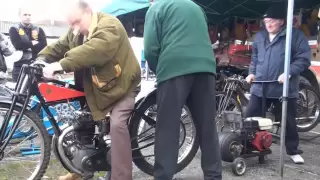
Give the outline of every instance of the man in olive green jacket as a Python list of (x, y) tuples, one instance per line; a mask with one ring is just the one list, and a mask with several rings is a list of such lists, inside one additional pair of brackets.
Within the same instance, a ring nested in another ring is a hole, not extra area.
[[(105, 119), (106, 114), (111, 112), (110, 117), (111, 119), (110, 126), (112, 142), (111, 152), (112, 180), (132, 180), (132, 154), (130, 137), (127, 126), (127, 121), (134, 106), (137, 87), (141, 80), (141, 72), (139, 64), (135, 56), (126, 32), (120, 21), (115, 17), (102, 13), (93, 13), (88, 4), (83, 1), (78, 1), (68, 8), (68, 22), (72, 27), (69, 31), (66, 36), (62, 37), (55, 43), (48, 46), (39, 53), (38, 59), (45, 59), (45, 61), (51, 63), (43, 69), (44, 77), (52, 77), (53, 73), (57, 71), (76, 72), (75, 77), (75, 81), (83, 87), (88, 105), (92, 113), (94, 120), (100, 120)], [(60, 178), (60, 180), (72, 180), (81, 178), (74, 174), (69, 174)]]

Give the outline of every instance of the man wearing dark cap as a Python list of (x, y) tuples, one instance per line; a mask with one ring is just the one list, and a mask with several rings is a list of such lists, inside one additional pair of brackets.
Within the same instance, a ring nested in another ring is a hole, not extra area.
[[(253, 44), (251, 64), (250, 63), (249, 74), (246, 79), (249, 84), (254, 80), (259, 81), (267, 81), (278, 80), (279, 83), (264, 84), (264, 89), (267, 105), (273, 103), (278, 107), (277, 110), (281, 107), (280, 99), (282, 95), (283, 88), (282, 84), (284, 80), (285, 44), (286, 44), (286, 30), (285, 21), (286, 13), (285, 9), (282, 5), (276, 4), (269, 7), (269, 8), (264, 16), (264, 22), (265, 28), (257, 34)], [(294, 28), (292, 31), (292, 40), (291, 61), (289, 73), (289, 83), (288, 104), (286, 132), (286, 147), (287, 153), (296, 164), (304, 164), (304, 159), (299, 155), (303, 152), (298, 149), (299, 141), (299, 137), (296, 125), (296, 101), (298, 97), (299, 89), (299, 74), (308, 68), (311, 62), (311, 51), (307, 40), (302, 31)], [(252, 84), (251, 89), (251, 93), (252, 95), (246, 113), (246, 117), (259, 117), (263, 114), (261, 109), (262, 99), (262, 84)]]

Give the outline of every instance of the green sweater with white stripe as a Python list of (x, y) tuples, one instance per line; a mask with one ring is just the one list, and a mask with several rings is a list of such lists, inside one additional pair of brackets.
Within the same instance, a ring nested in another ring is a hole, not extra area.
[(156, 73), (157, 81), (159, 83), (175, 77), (188, 74), (205, 72), (210, 73), (216, 73), (216, 63), (210, 41), (206, 19), (206, 15), (200, 7), (191, 0), (158, 0), (150, 7), (147, 13), (144, 30), (144, 45), (145, 57), (151, 70)]

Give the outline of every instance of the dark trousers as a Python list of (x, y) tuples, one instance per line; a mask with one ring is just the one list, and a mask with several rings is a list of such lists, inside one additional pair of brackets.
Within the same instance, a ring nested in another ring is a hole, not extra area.
[[(298, 146), (299, 144), (299, 135), (297, 130), (296, 117), (296, 99), (294, 98), (289, 98), (288, 101), (287, 112), (286, 133), (286, 138), (285, 143), (288, 156), (289, 155), (294, 155), (299, 154)], [(254, 95), (251, 95), (250, 101), (245, 114), (246, 117), (260, 117), (263, 115), (262, 108), (262, 98)], [(278, 100), (280, 99), (266, 99), (266, 108), (265, 110), (270, 107), (271, 103), (274, 103), (275, 107), (275, 111), (274, 113), (277, 121), (281, 121), (282, 103)]]
[(13, 82), (17, 82), (21, 68), (23, 67), (19, 66), (14, 66), (12, 72), (12, 76)]
[(174, 78), (160, 83), (157, 90), (157, 122), (156, 127), (154, 176), (155, 180), (171, 180), (176, 172), (179, 147), (180, 121), (183, 106), (186, 104), (190, 110), (193, 118), (202, 154), (201, 157), (201, 165), (204, 175), (204, 180), (221, 180), (222, 178), (221, 171), (222, 173), (221, 157), (215, 121), (214, 122), (216, 108), (215, 97), (215, 75), (208, 73), (195, 73)]

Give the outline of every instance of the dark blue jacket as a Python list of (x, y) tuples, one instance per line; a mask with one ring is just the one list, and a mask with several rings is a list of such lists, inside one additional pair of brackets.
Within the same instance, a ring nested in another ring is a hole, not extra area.
[[(250, 66), (249, 73), (255, 75), (255, 80), (260, 81), (277, 80), (280, 75), (284, 73), (285, 55), (286, 33), (286, 28), (283, 28), (280, 33), (279, 33), (270, 44), (268, 31), (264, 30), (258, 33), (255, 38), (252, 49), (252, 57)], [(298, 97), (299, 87), (299, 74), (305, 70), (310, 66), (311, 62), (311, 50), (307, 40), (303, 32), (299, 30), (294, 28), (292, 31), (291, 61), (290, 68), (290, 73), (291, 77), (289, 83), (289, 89), (288, 98), (294, 98)], [(264, 91), (267, 98), (278, 98), (282, 96), (282, 91), (283, 85), (278, 83), (271, 84), (264, 84)], [(262, 97), (262, 84), (252, 84), (251, 89), (251, 93), (257, 96)]]

